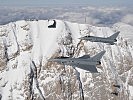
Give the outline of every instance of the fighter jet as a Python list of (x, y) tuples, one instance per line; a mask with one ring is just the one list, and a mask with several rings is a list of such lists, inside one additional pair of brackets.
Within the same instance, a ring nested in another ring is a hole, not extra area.
[(51, 59), (50, 59), (47, 61), (56, 62), (60, 64), (74, 66), (72, 67), (77, 67), (81, 69), (83, 69), (87, 71), (90, 71), (92, 73), (97, 73), (98, 72), (96, 68), (96, 65), (100, 65), (101, 64), (100, 60), (104, 54), (105, 52), (106, 51), (101, 51), (101, 52), (92, 57), (89, 56), (91, 55), (85, 55), (81, 57), (77, 58), (65, 57), (59, 57)]
[(85, 40), (93, 42), (98, 42), (107, 43), (111, 45), (114, 45), (116, 43), (113, 43), (118, 41), (116, 39), (117, 37), (120, 32), (121, 31), (119, 31), (115, 33), (109, 37), (105, 38), (101, 37), (89, 36), (82, 37), (78, 39)]

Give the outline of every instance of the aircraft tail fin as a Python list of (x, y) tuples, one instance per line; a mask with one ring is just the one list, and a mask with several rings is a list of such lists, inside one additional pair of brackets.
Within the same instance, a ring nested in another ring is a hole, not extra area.
[(100, 61), (100, 60), (106, 51), (102, 51), (91, 58), (95, 61)]
[(120, 32), (121, 31), (119, 31), (115, 33), (109, 37), (107, 38), (112, 39), (116, 39)]

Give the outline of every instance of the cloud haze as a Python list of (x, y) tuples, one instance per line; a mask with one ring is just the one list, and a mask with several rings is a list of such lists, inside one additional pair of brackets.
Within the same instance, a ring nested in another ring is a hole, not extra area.
[(82, 6), (80, 7), (52, 7), (54, 8), (46, 7), (10, 7), (1, 7), (0, 10), (0, 24), (5, 24), (14, 21), (20, 20), (37, 19), (41, 19), (45, 20), (50, 19), (59, 19), (74, 22), (82, 23), (86, 23), (94, 25), (104, 25), (109, 26), (115, 24), (113, 23), (122, 22), (127, 23), (133, 25), (133, 14), (132, 9), (113, 7), (90, 7), (92, 6), (86, 7)]

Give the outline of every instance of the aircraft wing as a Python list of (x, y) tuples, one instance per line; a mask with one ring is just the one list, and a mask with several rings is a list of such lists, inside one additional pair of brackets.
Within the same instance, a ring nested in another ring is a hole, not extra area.
[(75, 67), (77, 67), (87, 71), (90, 71), (92, 73), (98, 73), (97, 68), (96, 70), (96, 66), (92, 65), (88, 65), (90, 66), (81, 64), (77, 66)]

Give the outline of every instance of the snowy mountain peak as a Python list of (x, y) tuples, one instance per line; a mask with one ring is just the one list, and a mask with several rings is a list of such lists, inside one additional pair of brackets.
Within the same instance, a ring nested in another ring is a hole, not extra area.
[[(131, 43), (129, 45), (130, 39), (125, 39), (123, 34), (132, 32), (132, 26), (124, 26), (120, 23), (114, 24), (113, 28), (105, 27), (98, 27), (85, 24), (81, 24), (58, 20), (38, 20), (28, 21), (20, 20), (22, 21), (13, 22), (6, 25), (0, 26), (0, 88), (1, 100), (45, 100), (43, 99), (50, 100), (90, 100), (94, 99), (98, 100), (100, 99), (105, 100), (109, 99), (112, 100), (116, 98), (120, 100), (125, 100), (128, 98), (131, 100), (133, 99), (133, 82), (132, 78), (133, 72), (133, 48)], [(100, 73), (96, 74), (92, 74), (83, 70), (69, 66), (65, 66), (57, 63), (53, 63), (46, 61), (50, 58), (59, 57), (57, 56), (79, 57), (89, 53), (91, 56), (103, 50), (106, 50), (106, 52), (102, 59), (102, 63), (101, 66), (97, 66), (97, 68)], [(117, 39), (117, 43), (114, 45), (108, 45), (100, 43), (95, 43), (78, 39), (83, 36), (90, 35), (105, 37), (112, 35), (116, 30), (121, 32)], [(120, 85), (120, 88), (113, 87), (114, 83)], [(118, 92), (118, 96), (111, 94), (111, 92)]]

